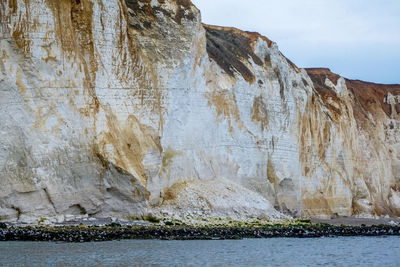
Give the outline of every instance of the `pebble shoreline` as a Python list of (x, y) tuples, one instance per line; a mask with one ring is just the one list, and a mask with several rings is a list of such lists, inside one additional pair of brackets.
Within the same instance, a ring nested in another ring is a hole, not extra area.
[(87, 227), (77, 226), (43, 226), (11, 227), (0, 229), (0, 241), (42, 241), (81, 242), (106, 241), (128, 239), (155, 239), (168, 240), (231, 239), (254, 238), (270, 238), (281, 237), (304, 238), (348, 236), (400, 236), (400, 226), (381, 225), (375, 226), (337, 226), (331, 225), (309, 224), (311, 225), (291, 226), (271, 226), (249, 227), (222, 227), (202, 226), (204, 227), (184, 226), (91, 226)]

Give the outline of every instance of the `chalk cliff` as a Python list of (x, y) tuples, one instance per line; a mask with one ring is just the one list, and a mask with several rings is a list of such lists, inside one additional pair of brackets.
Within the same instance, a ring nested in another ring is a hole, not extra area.
[(325, 69), (300, 69), (281, 54), (274, 42), (256, 33), (202, 24), (199, 10), (188, 0), (5, 0), (0, 2), (0, 220), (33, 222), (42, 217), (60, 221), (81, 216), (130, 218), (152, 214), (169, 217), (229, 217), (233, 218), (297, 216), (328, 217), (337, 215), (350, 216), (400, 216), (400, 86), (375, 84), (345, 79)]

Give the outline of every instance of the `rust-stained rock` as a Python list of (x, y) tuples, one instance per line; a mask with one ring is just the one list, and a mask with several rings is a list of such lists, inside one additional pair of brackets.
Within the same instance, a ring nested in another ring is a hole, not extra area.
[(36, 223), (42, 216), (53, 222), (86, 217), (115, 217), (127, 219), (151, 214), (161, 217), (223, 217), (228, 218), (303, 216), (323, 217), (340, 216), (400, 216), (400, 86), (375, 84), (345, 79), (327, 69), (300, 69), (281, 54), (276, 44), (260, 34), (236, 29), (201, 24), (199, 10), (188, 0), (61, 0), (7, 0), (0, 4), (0, 117), (0, 220)]

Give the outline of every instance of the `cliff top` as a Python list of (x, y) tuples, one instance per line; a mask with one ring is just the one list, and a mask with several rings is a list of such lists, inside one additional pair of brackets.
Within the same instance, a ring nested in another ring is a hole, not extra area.
[(255, 76), (249, 68), (249, 59), (251, 58), (254, 63), (260, 66), (269, 61), (269, 58), (261, 59), (254, 53), (254, 43), (260, 38), (265, 41), (266, 41), (269, 47), (272, 45), (272, 41), (256, 32), (243, 31), (233, 27), (225, 27), (203, 24), (204, 29), (206, 30), (207, 44), (207, 50), (208, 54), (228, 75), (233, 76), (235, 71), (241, 74), (246, 81), (250, 83), (254, 83)]
[[(392, 116), (394, 112), (400, 115), (400, 103), (396, 103), (393, 111), (386, 98), (389, 93), (393, 95), (400, 95), (400, 84), (381, 84), (357, 80), (345, 79), (346, 85), (349, 91), (353, 93), (360, 106), (354, 110), (357, 117), (361, 118), (367, 116), (366, 111), (372, 114), (376, 114), (376, 109), (381, 107), (387, 116)], [(307, 73), (313, 81), (315, 89), (320, 93), (323, 98), (330, 97), (338, 102), (338, 97), (333, 89), (325, 84), (325, 79), (327, 78), (336, 85), (338, 80), (341, 76), (332, 72), (329, 68), (306, 68)]]

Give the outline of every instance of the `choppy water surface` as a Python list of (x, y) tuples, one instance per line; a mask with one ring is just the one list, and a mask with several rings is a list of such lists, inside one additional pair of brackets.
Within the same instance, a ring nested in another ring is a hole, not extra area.
[(307, 239), (285, 238), (232, 240), (198, 241), (176, 241), (138, 240), (116, 241), (93, 243), (57, 243), (35, 242), (0, 242), (0, 266), (124, 266), (147, 265), (220, 265), (253, 266), (257, 265), (270, 266), (313, 266), (317, 265), (332, 266), (400, 266), (400, 237), (339, 237), (337, 238), (323, 238)]

